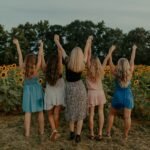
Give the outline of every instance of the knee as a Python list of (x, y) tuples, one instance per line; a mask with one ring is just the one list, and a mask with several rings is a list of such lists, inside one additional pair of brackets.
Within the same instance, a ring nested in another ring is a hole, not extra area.
[(100, 109), (98, 112), (99, 117), (100, 116), (104, 115), (103, 109)]
[(127, 120), (131, 119), (131, 116), (129, 115), (124, 115), (124, 119)]
[(117, 114), (114, 112), (110, 111), (109, 114), (109, 116), (115, 116)]
[(49, 110), (48, 113), (49, 116), (51, 116), (55, 113), (51, 110)]
[(90, 112), (89, 116), (90, 118), (94, 118), (94, 113), (92, 112)]

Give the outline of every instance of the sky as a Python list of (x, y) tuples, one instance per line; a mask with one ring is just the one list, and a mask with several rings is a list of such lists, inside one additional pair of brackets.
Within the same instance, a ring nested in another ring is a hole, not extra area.
[(119, 28), (123, 30), (123, 32), (127, 32), (136, 28), (137, 27), (142, 27), (146, 29), (146, 30), (150, 30), (150, 0), (0, 0), (0, 24), (4, 25), (5, 29), (9, 30), (13, 27), (15, 27), (20, 24), (23, 24), (27, 22), (36, 23), (41, 20), (48, 20), (51, 25), (59, 24), (60, 25), (66, 25), (77, 19), (84, 21), (85, 20), (89, 20), (95, 23), (101, 22), (103, 20), (107, 27), (115, 28)]

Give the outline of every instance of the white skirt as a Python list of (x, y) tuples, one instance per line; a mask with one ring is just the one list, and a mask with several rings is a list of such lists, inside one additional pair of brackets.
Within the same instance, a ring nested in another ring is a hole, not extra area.
[(52, 86), (47, 83), (46, 86), (44, 100), (44, 110), (50, 110), (55, 106), (61, 105), (65, 107), (65, 100), (64, 102), (65, 94), (65, 83), (63, 78), (62, 78), (58, 79), (58, 80), (54, 86)]

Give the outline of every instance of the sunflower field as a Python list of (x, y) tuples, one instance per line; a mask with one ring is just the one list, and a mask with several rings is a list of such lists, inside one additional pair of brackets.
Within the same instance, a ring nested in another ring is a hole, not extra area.
[[(20, 69), (15, 65), (17, 64), (13, 64), (9, 65), (6, 65), (0, 66), (0, 111), (3, 112), (9, 113), (16, 112), (22, 112), (21, 109), (22, 96), (23, 88), (24, 75), (24, 71)], [(150, 70), (150, 66), (138, 65), (134, 67), (136, 68), (135, 69), (132, 80), (132, 85), (131, 85), (134, 97), (134, 104), (135, 106), (132, 113), (134, 117), (143, 119), (150, 120)], [(108, 101), (106, 105), (106, 110), (107, 112), (110, 105), (111, 99), (113, 93), (114, 85), (114, 80), (109, 68), (109, 66), (108, 65), (105, 69), (105, 77), (103, 81), (103, 84), (106, 96)], [(41, 70), (40, 72), (39, 70), (39, 81), (43, 87), (44, 89), (45, 85), (45, 80), (44, 75)]]

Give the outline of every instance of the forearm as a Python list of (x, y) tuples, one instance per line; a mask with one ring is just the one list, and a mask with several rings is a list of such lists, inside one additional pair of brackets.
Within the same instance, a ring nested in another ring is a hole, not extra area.
[[(109, 58), (110, 58), (111, 61), (111, 63), (113, 65), (113, 62), (112, 62), (112, 54), (114, 50), (116, 49), (116, 46), (115, 45), (113, 45), (109, 48), (109, 51), (105, 59), (104, 59), (104, 61), (103, 61), (103, 67), (105, 67), (107, 65), (107, 62), (108, 62)], [(110, 58), (111, 57), (111, 58)]]
[(55, 42), (59, 51), (61, 51), (61, 54), (64, 59), (68, 56), (67, 55), (64, 49), (60, 43), (61, 42), (57, 41)]
[(92, 41), (92, 37), (89, 37), (86, 42), (86, 44), (84, 50), (84, 55), (85, 61), (86, 63), (91, 55), (91, 49)]
[(102, 65), (104, 69), (105, 67), (106, 66), (109, 59), (111, 55), (110, 51), (105, 58), (103, 62), (103, 65)]
[(136, 52), (137, 46), (135, 44), (132, 46), (132, 50), (130, 62), (131, 72), (135, 71), (134, 70), (134, 63)]
[(39, 70), (40, 66), (41, 68), (42, 60), (42, 53), (43, 49), (41, 48), (39, 48), (38, 56), (37, 63), (36, 67), (37, 65), (36, 69)]
[(43, 71), (47, 70), (46, 69), (46, 64), (44, 56), (44, 54), (42, 52), (41, 58), (41, 62)]
[(134, 65), (135, 56), (136, 52), (136, 49), (133, 49), (131, 54), (130, 65)]
[(18, 53), (19, 61), (19, 65), (22, 69), (23, 65), (23, 58), (20, 46), (19, 44), (16, 44), (17, 51)]
[(114, 73), (115, 71), (115, 67), (112, 60), (112, 56), (110, 56), (109, 60), (109, 64), (111, 72)]

